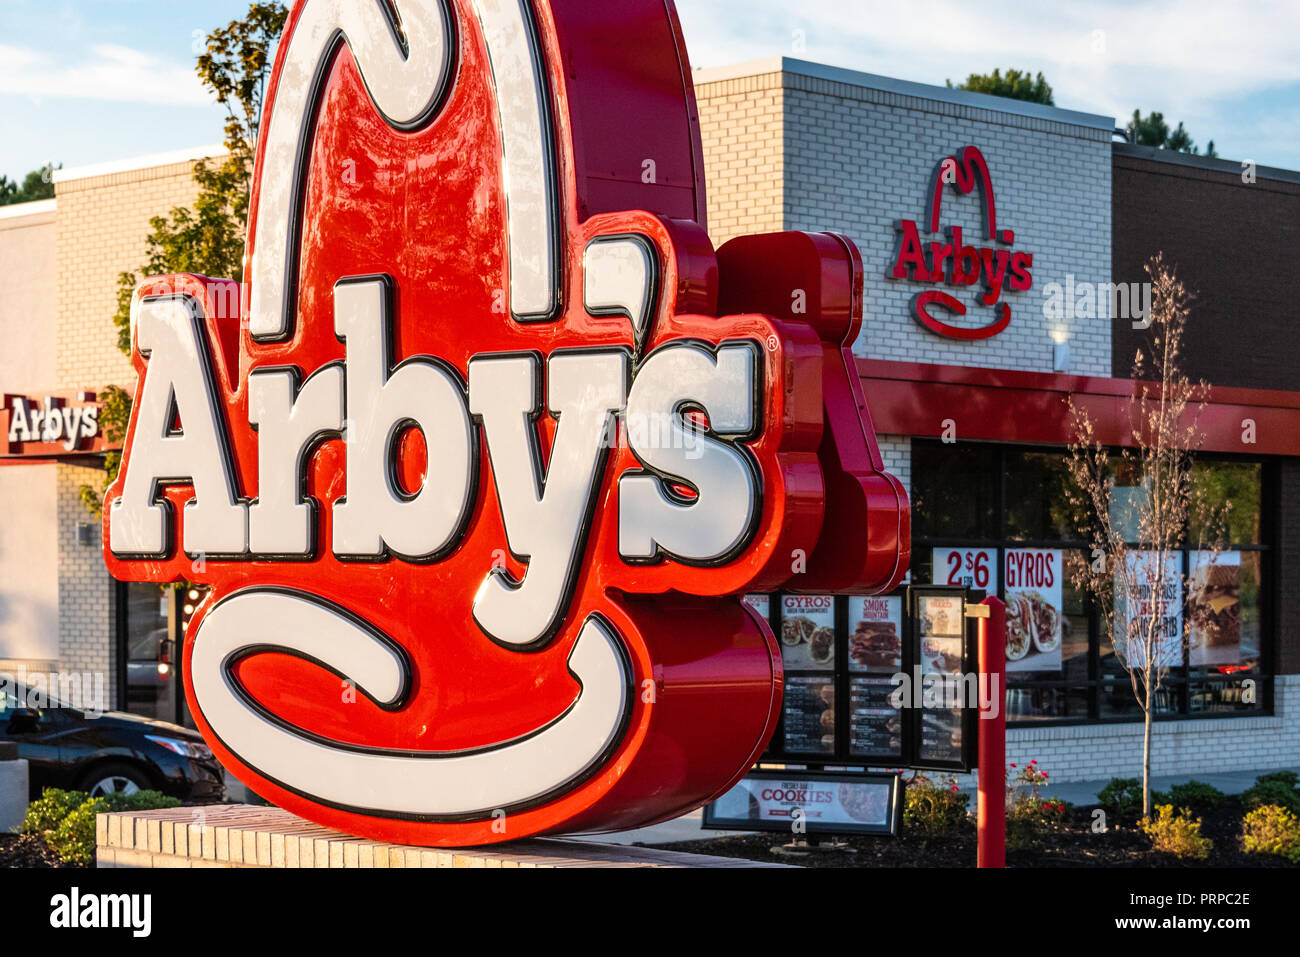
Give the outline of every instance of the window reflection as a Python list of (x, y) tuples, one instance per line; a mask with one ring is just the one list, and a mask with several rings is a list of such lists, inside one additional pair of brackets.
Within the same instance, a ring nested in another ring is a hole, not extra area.
[[(1257, 462), (1205, 458), (1194, 465), (1196, 500), (1206, 503), (1189, 523), (1185, 549), (1172, 556), (1173, 565), (1187, 580), (1178, 597), (1174, 632), (1186, 624), (1186, 644), (1176, 635), (1171, 666), (1155, 699), (1155, 715), (1165, 717), (1251, 712), (1261, 710), (1266, 613), (1263, 583), (1267, 551), (1260, 539), (1263, 466)], [(913, 535), (911, 582), (948, 584), (955, 554), (992, 555), (991, 564), (999, 570), (995, 589), (1014, 613), (1018, 596), (1041, 588), (1009, 585), (1006, 576), (1008, 556), (1053, 550), (1077, 562), (1091, 559), (1085, 518), (1072, 503), (1067, 451), (990, 445), (978, 446), (914, 440), (912, 461)], [(1060, 617), (1059, 660), (1034, 643), (1018, 645), (1008, 673), (1007, 712), (1010, 721), (1140, 720), (1142, 715), (1127, 672), (1115, 653), (1107, 621), (1094, 612), (1093, 603), (1063, 571), (1059, 595), (1043, 593)], [(1137, 515), (1148, 494), (1134, 463), (1115, 456), (1110, 467), (1114, 488), (1113, 518), (1132, 543), (1138, 538)], [(1209, 542), (1217, 542), (1222, 550), (1208, 558)], [(1023, 620), (1033, 618), (1022, 602)], [(945, 566), (935, 569), (936, 554)]]

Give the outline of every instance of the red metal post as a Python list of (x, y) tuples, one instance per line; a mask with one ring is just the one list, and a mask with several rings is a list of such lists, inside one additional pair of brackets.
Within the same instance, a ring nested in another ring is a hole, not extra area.
[(989, 616), (978, 620), (978, 666), (981, 677), (981, 692), (988, 688), (988, 706), (981, 706), (978, 727), (977, 865), (981, 868), (1005, 868), (1006, 798), (1006, 760), (1005, 671), (1006, 628), (1005, 602), (991, 595), (981, 603), (989, 607)]

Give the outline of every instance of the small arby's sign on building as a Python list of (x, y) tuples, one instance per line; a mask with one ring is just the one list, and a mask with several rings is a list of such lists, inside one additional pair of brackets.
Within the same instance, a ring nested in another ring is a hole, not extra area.
[[(281, 38), (259, 141), (241, 315), (209, 312), (209, 279), (173, 275), (141, 284), (132, 304), (133, 359), (139, 378), (120, 476), (105, 496), (105, 560), (119, 579), (200, 582), (212, 588), (185, 635), (185, 690), (196, 723), (222, 762), (257, 793), (308, 819), (366, 837), (432, 845), (474, 845), (547, 833), (625, 829), (675, 817), (729, 790), (762, 754), (780, 713), (783, 672), (776, 637), (741, 595), (777, 589), (883, 591), (896, 586), (908, 564), (907, 496), (883, 467), (849, 350), (862, 321), (862, 260), (845, 237), (797, 233), (743, 238), (715, 251), (704, 229), (705, 194), (690, 74), (675, 12), (661, 0), (604, 4), (483, 0), (299, 0)], [(791, 315), (790, 288), (806, 291), (799, 315)]]
[(99, 421), (99, 410), (95, 392), (82, 392), (36, 395), (4, 394), (0, 415), (0, 457), (48, 458), (82, 452), (100, 451), (104, 448)]

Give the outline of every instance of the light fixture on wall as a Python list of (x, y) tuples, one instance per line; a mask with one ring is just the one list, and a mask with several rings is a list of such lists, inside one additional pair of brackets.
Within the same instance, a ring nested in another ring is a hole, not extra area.
[(1059, 342), (1053, 344), (1053, 371), (1059, 373), (1069, 372), (1070, 351), (1068, 342)]
[(99, 543), (99, 525), (92, 523), (82, 523), (77, 525), (76, 534), (76, 538), (78, 546), (91, 547), (96, 547)]

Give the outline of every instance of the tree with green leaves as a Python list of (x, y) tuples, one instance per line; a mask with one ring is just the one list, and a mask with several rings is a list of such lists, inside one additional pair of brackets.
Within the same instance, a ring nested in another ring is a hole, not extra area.
[[(1196, 155), (1202, 155), (1180, 120), (1176, 129), (1171, 131), (1161, 112), (1153, 112), (1144, 117), (1139, 110), (1135, 110), (1127, 126), (1127, 132), (1130, 142), (1143, 145)], [(1203, 155), (1208, 158), (1214, 158), (1218, 156), (1213, 140), (1210, 140)]]
[(17, 204), (53, 198), (55, 194), (52, 173), (63, 165), (50, 163), (26, 174), (21, 183), (0, 173), (0, 206)]
[(1054, 105), (1052, 89), (1040, 71), (1032, 78), (1027, 71), (1023, 72), (1016, 69), (1009, 69), (1004, 76), (997, 67), (991, 74), (970, 74), (964, 82), (955, 86), (950, 79), (946, 81), (948, 87), (1043, 104), (1050, 106)]
[[(192, 207), (175, 207), (166, 215), (151, 218), (146, 263), (135, 272), (121, 272), (118, 281), (118, 309), (113, 319), (118, 331), (118, 348), (130, 355), (130, 304), (135, 287), (143, 277), (179, 273), (192, 273), (212, 277), (239, 277), (242, 265), (257, 139), (266, 87), (273, 61), (273, 51), (288, 14), (283, 3), (253, 2), (246, 17), (210, 33), (195, 68), (200, 79), (227, 111), (223, 156), (198, 162), (192, 172), (199, 191)], [(106, 438), (114, 444), (124, 438), (131, 410), (131, 396), (118, 386), (110, 386), (100, 395), (104, 405), (100, 420)], [(100, 488), (81, 486), (81, 499), (94, 516), (101, 514), (104, 490), (116, 478), (121, 454), (111, 453), (105, 457), (105, 478)]]

